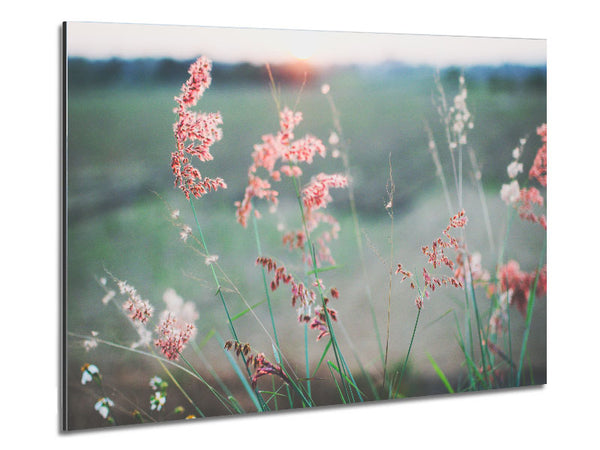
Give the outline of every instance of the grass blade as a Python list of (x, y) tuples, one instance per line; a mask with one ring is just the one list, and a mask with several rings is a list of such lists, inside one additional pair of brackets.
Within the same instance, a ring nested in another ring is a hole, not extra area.
[(430, 362), (436, 373), (445, 386), (449, 393), (455, 393), (455, 392), (447, 378), (440, 367), (439, 366), (435, 361), (433, 357), (428, 353), (426, 353), (427, 356)]
[(256, 303), (249, 308), (247, 308), (239, 313), (232, 316), (231, 320), (234, 321), (242, 317), (246, 314), (254, 309), (258, 306), (264, 303), (265, 303), (266, 299)]

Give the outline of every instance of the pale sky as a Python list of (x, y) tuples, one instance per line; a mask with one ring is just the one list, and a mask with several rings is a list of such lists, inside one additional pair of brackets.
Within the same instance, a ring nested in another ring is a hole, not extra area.
[(215, 28), (187, 26), (70, 22), (67, 25), (67, 52), (69, 56), (82, 56), (92, 58), (104, 58), (171, 57), (177, 59), (188, 59), (203, 55), (220, 62), (278, 63), (301, 58), (315, 64), (375, 63), (392, 60), (405, 62), (409, 64), (429, 64), (442, 67), (448, 65), (498, 64), (507, 63), (546, 64), (546, 41), (541, 39), (526, 39), (390, 34), (354, 32), (306, 31), (241, 28)]

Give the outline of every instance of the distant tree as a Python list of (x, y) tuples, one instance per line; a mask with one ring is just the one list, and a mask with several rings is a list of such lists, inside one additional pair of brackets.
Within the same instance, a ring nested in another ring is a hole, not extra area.
[(547, 79), (546, 72), (541, 69), (537, 69), (531, 73), (525, 80), (525, 84), (527, 88), (541, 91), (545, 91), (547, 88)]
[(121, 59), (117, 58), (109, 59), (111, 60), (96, 63), (98, 67), (95, 78), (98, 83), (102, 85), (106, 85), (115, 83), (123, 78), (124, 68), (124, 63)]
[(156, 69), (155, 78), (156, 82), (173, 82), (181, 79), (181, 78), (186, 76), (187, 69), (191, 63), (188, 61), (177, 61), (171, 58), (164, 58), (159, 61)]

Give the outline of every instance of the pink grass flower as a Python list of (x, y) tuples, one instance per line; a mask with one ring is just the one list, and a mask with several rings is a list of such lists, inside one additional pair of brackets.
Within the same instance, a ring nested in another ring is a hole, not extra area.
[(544, 200), (539, 190), (533, 186), (527, 189), (521, 189), (519, 198), (518, 211), (519, 216), (522, 220), (540, 224), (545, 230), (547, 226), (545, 215), (538, 215), (534, 213), (534, 209), (535, 205), (543, 208)]
[(117, 283), (121, 294), (127, 295), (128, 297), (122, 308), (128, 311), (130, 319), (135, 322), (138, 321), (144, 324), (152, 317), (153, 312), (153, 308), (148, 301), (141, 298), (136, 289), (125, 281), (119, 281)]
[[(509, 304), (514, 305), (521, 314), (525, 317), (527, 313), (528, 302), (531, 290), (536, 277), (536, 272), (528, 273), (520, 270), (520, 266), (518, 262), (514, 260), (510, 260), (505, 265), (498, 267), (498, 279), (500, 283), (501, 295), (508, 293)], [(541, 270), (539, 275), (535, 295), (540, 297), (546, 294), (546, 265)]]
[[(163, 297), (166, 309), (161, 314), (159, 318), (162, 322), (168, 319), (170, 314), (172, 319), (175, 319), (173, 323), (173, 328), (182, 332), (186, 332), (188, 324), (194, 325), (199, 318), (199, 314), (194, 303), (191, 301), (185, 301), (172, 287), (165, 290)], [(190, 340), (194, 339), (196, 335), (196, 328), (191, 329)]]
[[(297, 282), (292, 275), (288, 273), (284, 266), (280, 266), (272, 259), (268, 257), (259, 257), (256, 261), (257, 264), (261, 265), (266, 269), (268, 273), (273, 273), (274, 277), (270, 284), (271, 290), (274, 291), (278, 289), (281, 284), (289, 285), (292, 297), (291, 302), (293, 307), (298, 306), (298, 321), (301, 322), (309, 323), (310, 328), (319, 331), (318, 340), (329, 334), (325, 313), (321, 305), (314, 309), (314, 314), (310, 315), (317, 296), (312, 289), (306, 287), (303, 282)], [(327, 313), (332, 321), (337, 321), (337, 313), (334, 309), (327, 307)], [(331, 288), (329, 292), (332, 298), (339, 299), (339, 292), (337, 288)], [(324, 293), (326, 288), (322, 280), (320, 279), (313, 283), (313, 286), (320, 287)], [(329, 302), (329, 298), (325, 297), (324, 299), (326, 306)]]
[[(298, 178), (304, 173), (301, 164), (312, 164), (316, 155), (326, 157), (326, 147), (320, 139), (308, 134), (296, 140), (294, 134), (296, 127), (302, 122), (302, 114), (286, 107), (280, 112), (279, 121), (280, 130), (275, 134), (262, 135), (262, 142), (255, 145), (252, 155), (252, 163), (248, 171), (248, 182), (243, 199), (234, 203), (236, 207), (236, 219), (242, 226), (246, 227), (251, 214), (261, 217), (253, 204), (253, 199), (264, 199), (271, 203), (270, 211), (274, 212), (279, 202), (279, 193), (272, 183), (280, 182), (283, 176)], [(321, 173), (312, 179), (302, 192), (306, 229), (284, 232), (282, 243), (292, 249), (303, 249), (307, 240), (305, 232), (312, 233), (321, 223), (328, 227), (320, 230), (320, 235), (312, 236), (317, 248), (317, 266), (325, 262), (335, 263), (328, 246), (329, 241), (338, 237), (339, 224), (333, 217), (323, 214), (318, 214), (315, 210), (326, 206), (332, 199), (329, 193), (331, 187), (346, 187), (349, 181), (342, 175), (328, 175)], [(303, 255), (304, 261), (313, 264), (309, 257)], [(264, 169), (265, 175), (259, 173), (259, 169)]]
[[(302, 169), (296, 165), (300, 163), (312, 163), (315, 155), (325, 156), (326, 150), (321, 140), (311, 135), (295, 140), (294, 130), (302, 120), (302, 114), (286, 107), (280, 113), (280, 129), (276, 135), (270, 134), (263, 135), (261, 144), (255, 144), (252, 156), (252, 163), (248, 171), (248, 185), (245, 191), (244, 198), (240, 201), (235, 202), (237, 221), (246, 228), (248, 219), (253, 209), (252, 202), (253, 198), (265, 199), (277, 206), (278, 191), (273, 189), (269, 181), (263, 176), (257, 175), (259, 168), (263, 168), (271, 179), (276, 182), (281, 181), (281, 174), (291, 177), (298, 177), (302, 175)], [(282, 166), (275, 168), (278, 163)]]
[(157, 332), (160, 337), (155, 341), (155, 345), (160, 348), (161, 352), (170, 360), (177, 360), (180, 354), (183, 350), (185, 346), (191, 338), (194, 328), (193, 324), (183, 323), (179, 323), (172, 313), (168, 313), (167, 317), (161, 321), (157, 328)]
[(542, 144), (537, 153), (532, 166), (529, 173), (529, 178), (533, 178), (537, 179), (540, 184), (545, 187), (547, 184), (547, 125), (543, 124), (537, 128), (537, 134), (541, 137)]
[(278, 377), (287, 384), (290, 384), (290, 380), (281, 367), (277, 364), (272, 363), (268, 361), (263, 353), (252, 353), (252, 349), (248, 343), (242, 343), (230, 340), (225, 343), (224, 350), (233, 350), (238, 357), (243, 354), (244, 355), (247, 367), (252, 369), (254, 372), (251, 378), (251, 384), (253, 389), (256, 389), (258, 379), (266, 375), (273, 375)]
[(177, 144), (177, 150), (171, 154), (171, 166), (175, 179), (175, 185), (180, 188), (189, 200), (191, 194), (198, 199), (212, 190), (228, 187), (221, 177), (213, 179), (201, 176), (201, 172), (192, 165), (190, 160), (194, 155), (202, 162), (213, 160), (210, 147), (222, 138), (222, 131), (219, 127), (223, 122), (220, 113), (203, 113), (190, 111), (189, 108), (195, 106), (199, 99), (210, 85), (211, 81), (210, 73), (212, 64), (210, 60), (203, 56), (190, 66), (189, 71), (190, 77), (182, 87), (180, 96), (174, 98), (178, 106), (174, 111), (178, 115), (178, 119), (173, 128)]
[(348, 185), (347, 179), (344, 175), (338, 174), (327, 175), (329, 174), (320, 173), (315, 177), (313, 177), (310, 183), (302, 190), (302, 200), (305, 207), (311, 209), (317, 209), (326, 207), (329, 202), (331, 202), (332, 198), (329, 192), (329, 188), (342, 188)]
[[(431, 246), (423, 246), (421, 250), (423, 254), (427, 257), (427, 261), (435, 269), (442, 266), (445, 266), (450, 269), (454, 269), (455, 263), (445, 252), (450, 249), (457, 251), (461, 248), (459, 241), (450, 234), (451, 229), (463, 228), (466, 224), (468, 220), (463, 209), (460, 212), (450, 218), (448, 226), (442, 232), (443, 237), (438, 238), (432, 242)], [(457, 288), (464, 288), (463, 281), (455, 276), (455, 271), (452, 277), (447, 275), (438, 276), (431, 273), (423, 266), (422, 271), (423, 288), (418, 287), (418, 294), (415, 300), (415, 304), (419, 310), (423, 308), (424, 300), (430, 299), (430, 292), (434, 292), (438, 288), (442, 286), (451, 286)], [(417, 289), (418, 283), (413, 273), (403, 268), (402, 264), (398, 264), (395, 273), (403, 275), (401, 281), (410, 280), (410, 288)]]

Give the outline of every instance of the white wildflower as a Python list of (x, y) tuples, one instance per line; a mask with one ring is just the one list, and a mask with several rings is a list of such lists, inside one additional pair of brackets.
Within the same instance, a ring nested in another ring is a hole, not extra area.
[(156, 376), (152, 377), (149, 384), (151, 386), (154, 391), (158, 390), (163, 381), (160, 377)]
[(158, 391), (154, 393), (154, 395), (150, 397), (151, 409), (154, 410), (160, 411), (163, 405), (165, 404), (166, 400), (166, 395), (163, 391)]
[(217, 255), (208, 255), (205, 259), (205, 263), (206, 265), (210, 265), (216, 262), (219, 258), (219, 256)]
[(92, 381), (93, 377), (95, 374), (99, 374), (99, 370), (96, 365), (90, 364), (85, 364), (82, 368), (82, 376), (81, 383), (84, 385), (89, 382)]
[(321, 87), (321, 92), (324, 96), (325, 95), (330, 91), (330, 86), (327, 84), (323, 84)]
[(515, 147), (517, 148), (513, 149), (512, 154), (513, 158), (516, 160), (520, 158), (522, 152), (522, 148), (520, 147)]
[(185, 243), (193, 230), (187, 225), (184, 225), (182, 226), (182, 230), (180, 233), (180, 237)]
[(98, 344), (97, 340), (93, 337), (91, 338), (85, 339), (82, 344), (86, 351), (87, 352), (97, 347), (99, 345)]
[(513, 180), (510, 184), (504, 184), (501, 189), (500, 195), (502, 200), (508, 205), (513, 204), (519, 200), (520, 194), (520, 190), (519, 185), (517, 180)]
[(511, 162), (507, 167), (507, 171), (510, 178), (512, 179), (516, 177), (519, 173), (523, 172), (523, 164), (515, 160), (515, 161)]
[(102, 299), (102, 304), (106, 305), (109, 301), (113, 299), (116, 294), (114, 290), (111, 290), (106, 293), (106, 294)]
[(110, 412), (110, 407), (114, 406), (114, 405), (113, 401), (109, 398), (107, 397), (103, 397), (97, 401), (94, 407), (94, 409), (98, 411), (101, 416), (105, 419), (107, 418)]
[(328, 140), (329, 144), (333, 145), (337, 145), (339, 142), (339, 137), (336, 132), (332, 131)]

